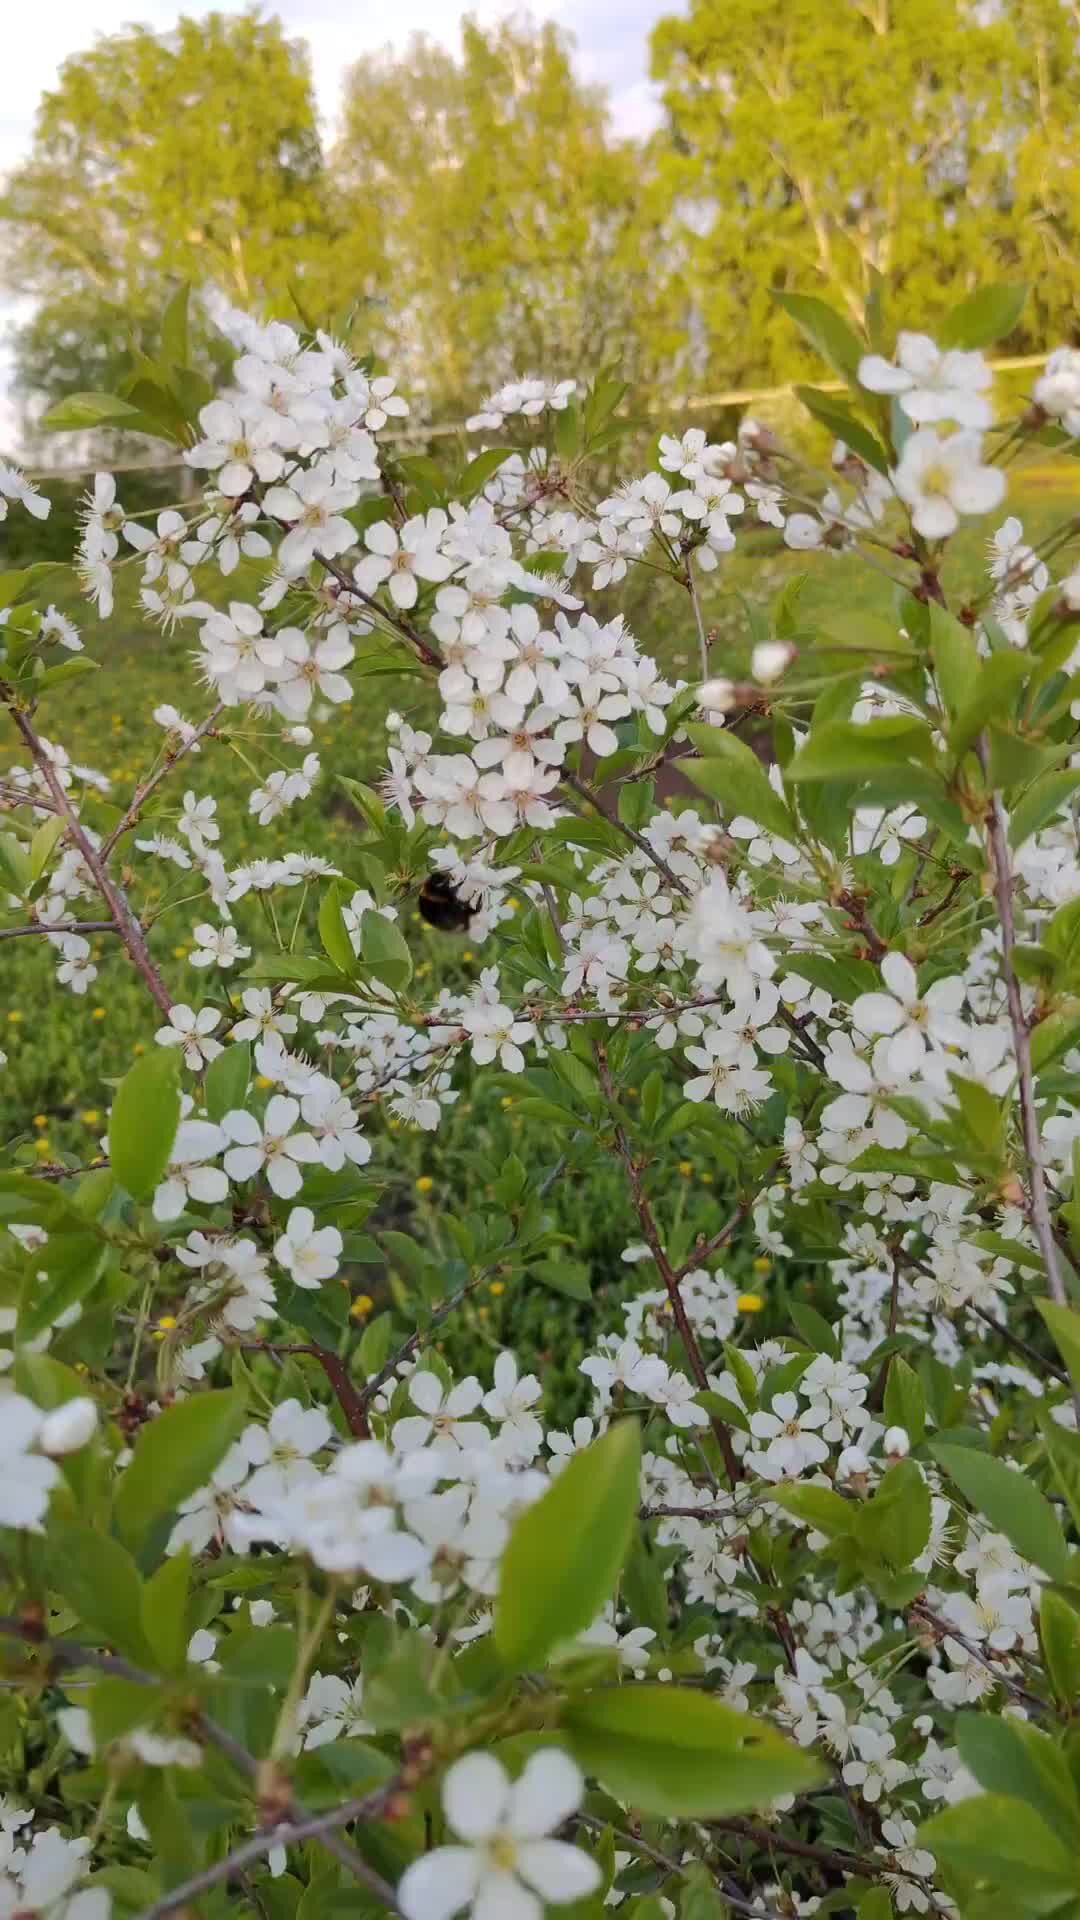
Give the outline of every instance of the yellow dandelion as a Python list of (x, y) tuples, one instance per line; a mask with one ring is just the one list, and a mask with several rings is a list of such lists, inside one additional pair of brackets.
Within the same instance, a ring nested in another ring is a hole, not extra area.
[(761, 1295), (753, 1292), (748, 1292), (739, 1295), (736, 1302), (737, 1310), (742, 1313), (754, 1314), (762, 1311), (765, 1303)]
[(358, 1318), (364, 1317), (372, 1310), (374, 1302), (371, 1296), (365, 1293), (361, 1293), (354, 1298), (349, 1309), (351, 1316)]
[(422, 1194), (427, 1194), (431, 1192), (434, 1186), (434, 1179), (430, 1176), (425, 1175), (417, 1178), (415, 1182), (415, 1186), (417, 1191)]

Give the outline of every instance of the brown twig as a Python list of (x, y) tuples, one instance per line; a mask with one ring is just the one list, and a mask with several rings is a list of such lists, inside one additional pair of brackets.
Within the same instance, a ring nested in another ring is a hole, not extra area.
[(212, 729), (225, 708), (225, 702), (218, 702), (208, 715), (196, 726), (190, 738), (181, 741), (172, 749), (167, 751), (159, 767), (137, 786), (122, 818), (103, 842), (100, 850), (102, 859), (107, 860), (119, 839), (136, 824), (147, 799), (173, 769)]
[[(1028, 1165), (1028, 1190), (1025, 1207), (1045, 1264), (1049, 1292), (1059, 1305), (1068, 1305), (1068, 1294), (1058, 1261), (1042, 1159), (1036, 1108), (1029, 1032), (1014, 962), (1016, 940), (1011, 875), (1004, 817), (999, 794), (991, 791), (985, 827), (987, 852), (993, 879), (1002, 937), (1002, 967), (1017, 1067), (1022, 1136)], [(988, 774), (988, 753), (984, 742), (980, 742), (979, 755), (984, 772)]]
[(966, 1304), (967, 1310), (975, 1315), (998, 1335), (1006, 1345), (1052, 1376), (1061, 1384), (1069, 1388), (1071, 1384), (1068, 1374), (1050, 1359), (1013, 1332), (986, 1310), (969, 1300)]
[(621, 833), (640, 851), (645, 855), (672, 888), (685, 897), (689, 897), (689, 887), (677, 877), (662, 856), (654, 849), (643, 835), (623, 821), (606, 806), (601, 797), (589, 784), (576, 773), (563, 769), (562, 782), (594, 807), (608, 823)]
[[(604, 1822), (594, 1816), (579, 1812), (572, 1817), (577, 1824), (596, 1834), (611, 1830), (614, 1841), (663, 1869), (670, 1875), (680, 1879), (685, 1876), (686, 1867), (664, 1853), (634, 1832), (616, 1828), (612, 1829)], [(731, 1888), (726, 1876), (717, 1875), (710, 1867), (710, 1872), (725, 1902), (735, 1912), (743, 1915), (754, 1916), (754, 1920), (782, 1920), (777, 1910), (747, 1899), (736, 1889)]]
[[(680, 1279), (670, 1263), (641, 1181), (641, 1170), (636, 1160), (627, 1135), (619, 1119), (615, 1092), (604, 1048), (596, 1043), (594, 1050), (601, 1087), (614, 1123), (614, 1143), (626, 1171), (632, 1199), (642, 1233), (664, 1285), (692, 1378), (700, 1391), (709, 1391), (708, 1376), (697, 1339), (689, 1320), (680, 1290)], [(734, 1448), (730, 1429), (717, 1415), (711, 1415), (710, 1421), (730, 1484), (734, 1486), (743, 1476), (742, 1467)]]
[(751, 1213), (756, 1201), (772, 1179), (781, 1163), (779, 1159), (771, 1164), (754, 1192), (738, 1205), (725, 1223), (713, 1236), (697, 1243), (692, 1253), (674, 1275), (676, 1281), (681, 1282), (687, 1275), (721, 1248)]
[(167, 1019), (173, 1004), (169, 993), (151, 958), (142, 927), (131, 908), (124, 891), (109, 876), (100, 851), (94, 845), (82, 824), (28, 715), (17, 706), (14, 689), (0, 686), (0, 697), (8, 707), (15, 725), (43, 779), (59, 813), (66, 819), (68, 836), (80, 853), (112, 915), (117, 930), (132, 960), (160, 1011)]
[[(299, 1820), (288, 1820), (263, 1829), (235, 1847), (221, 1860), (173, 1888), (140, 1913), (137, 1920), (159, 1920), (221, 1882), (240, 1876), (245, 1867), (280, 1846), (288, 1846), (313, 1838), (322, 1839), (325, 1845), (335, 1828), (360, 1820), (380, 1817), (395, 1788), (385, 1786), (364, 1797), (345, 1802), (333, 1810)], [(366, 1874), (353, 1873), (393, 1912), (400, 1912), (392, 1886), (364, 1863)]]
[[(0, 1635), (20, 1640), (43, 1651), (51, 1671), (89, 1669), (122, 1678), (135, 1684), (157, 1689), (161, 1678), (120, 1657), (81, 1644), (50, 1640), (39, 1621), (3, 1615), (0, 1619)], [(263, 1780), (263, 1765), (226, 1729), (200, 1710), (191, 1716), (188, 1723), (195, 1738), (215, 1747), (256, 1788)], [(385, 1885), (356, 1851), (330, 1830), (336, 1825), (345, 1824), (339, 1807), (333, 1816), (319, 1816), (326, 1821), (326, 1830), (319, 1828), (319, 1836), (328, 1850), (359, 1881), (383, 1895)], [(287, 1821), (302, 1825), (313, 1818), (300, 1802), (288, 1796), (282, 1804)], [(394, 1905), (392, 1889), (388, 1889), (390, 1906)], [(265, 1850), (279, 1842), (276, 1836)], [(384, 1795), (390, 1792), (389, 1785), (381, 1790)]]
[(920, 917), (917, 923), (920, 928), (928, 926), (945, 913), (954, 901), (965, 880), (972, 877), (967, 869), (959, 869), (953, 873), (948, 890), (939, 902)]
[(921, 1601), (917, 1601), (909, 1607), (909, 1617), (917, 1624), (921, 1623), (928, 1627), (936, 1640), (941, 1641), (947, 1638), (954, 1640), (1001, 1685), (1027, 1704), (1043, 1712), (1049, 1711), (1048, 1702), (1030, 1692), (1008, 1674), (961, 1631), (935, 1613)]
[(59, 923), (52, 925), (40, 922), (17, 927), (0, 929), (0, 940), (37, 935), (82, 935), (94, 933), (118, 933), (122, 930), (111, 920)]
[(370, 1429), (365, 1410), (365, 1399), (354, 1385), (341, 1358), (330, 1350), (316, 1343), (302, 1344), (283, 1344), (271, 1341), (242, 1342), (240, 1351), (259, 1351), (274, 1354), (308, 1355), (316, 1359), (322, 1367), (340, 1405), (350, 1432), (355, 1438), (370, 1438)]

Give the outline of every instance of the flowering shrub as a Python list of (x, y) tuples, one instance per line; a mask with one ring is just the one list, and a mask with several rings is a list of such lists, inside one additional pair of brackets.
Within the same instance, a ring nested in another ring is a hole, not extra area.
[[(208, 484), (201, 500), (139, 523), (103, 473), (88, 498), (76, 568), (104, 615), (119, 566), (138, 569), (145, 613), (191, 632), (202, 717), (162, 707), (158, 762), (119, 810), (60, 744), (64, 684), (93, 665), (70, 618), (35, 606), (37, 573), (5, 574), (1, 698), (22, 751), (3, 779), (6, 936), (37, 935), (55, 950), (57, 985), (79, 998), (95, 976), (89, 932), (117, 938), (147, 989), (146, 1046), (116, 1087), (99, 1158), (1, 1173), (3, 1640), (8, 1678), (44, 1740), (44, 1804), (1, 1803), (3, 1897), (11, 1912), (80, 1920), (247, 1903), (270, 1920), (392, 1911), (414, 1920), (671, 1916), (956, 1913), (986, 1919), (1080, 1911), (1079, 1319), (1075, 1313), (1080, 1069), (1079, 578), (1063, 566), (1071, 525), (1033, 549), (1015, 518), (996, 528), (982, 592), (956, 600), (947, 541), (963, 518), (1001, 506), (1008, 462), (1029, 444), (1072, 456), (1080, 420), (1080, 354), (1054, 352), (1022, 418), (994, 425), (984, 346), (1012, 323), (1013, 290), (995, 289), (956, 310), (946, 346), (904, 334), (889, 354), (872, 311), (865, 341), (815, 299), (785, 303), (848, 386), (802, 396), (838, 443), (823, 479), (748, 421), (737, 445), (663, 434), (647, 474), (597, 487), (622, 433), (617, 382), (513, 381), (471, 424), (498, 439), (453, 473), (379, 440), (407, 403), (333, 339), (223, 313), (232, 384), (214, 397), (186, 364), (183, 302), (123, 394), (66, 401), (55, 425), (114, 423), (173, 439)], [(640, 1231), (641, 1290), (583, 1360), (592, 1412), (553, 1431), (540, 1382), (507, 1350), (454, 1379), (433, 1336), (483, 1281), (588, 1289), (544, 1206), (553, 1184), (601, 1152), (621, 1165)], [(394, 1305), (358, 1335), (347, 1282), (379, 1198), (369, 1140), (385, 1119), (436, 1130), (467, 1058), (506, 1085), (551, 1152), (539, 1183), (513, 1155), (446, 1221), (449, 1261), (392, 1231)], [(359, 825), (342, 871), (300, 852), (275, 860), (221, 844), (213, 754), (232, 747), (251, 766), (253, 830), (313, 791), (318, 714), (389, 672), (431, 682), (432, 730), (391, 715), (385, 772), (346, 783)], [(771, 606), (746, 606), (747, 660), (714, 661), (697, 587), (755, 518), (805, 552), (858, 554), (893, 581), (892, 615), (807, 616), (797, 578)], [(590, 614), (583, 601), (643, 567), (678, 585), (701, 644), (697, 684), (669, 683), (623, 622)], [(682, 1228), (653, 1176), (660, 1148), (686, 1133), (733, 1183), (735, 1208), (709, 1237)], [(398, 912), (416, 889), (431, 921), (486, 943), (479, 986), (422, 1001)], [(723, 1262), (747, 1235), (811, 1280), (763, 1342)], [(193, 936), (187, 985), (163, 969), (135, 904), (140, 873), (182, 870)], [(0, 469), (3, 501), (41, 515), (48, 503), (18, 472)]]

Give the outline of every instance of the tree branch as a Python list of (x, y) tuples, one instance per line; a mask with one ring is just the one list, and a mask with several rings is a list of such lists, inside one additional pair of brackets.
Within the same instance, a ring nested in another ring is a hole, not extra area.
[[(155, 1689), (160, 1686), (160, 1677), (120, 1657), (77, 1643), (67, 1643), (50, 1639), (40, 1621), (0, 1615), (0, 1634), (42, 1649), (51, 1670), (91, 1669)], [(200, 1711), (192, 1715), (188, 1724), (195, 1737), (216, 1748), (258, 1791), (264, 1784), (264, 1766), (240, 1742), (208, 1715)], [(372, 1886), (372, 1871), (352, 1847), (337, 1837), (332, 1828), (358, 1816), (346, 1813), (343, 1819), (335, 1817), (343, 1811), (337, 1808), (334, 1816), (325, 1816), (326, 1828), (318, 1833), (328, 1851), (362, 1884)], [(282, 1809), (288, 1821), (300, 1825), (312, 1820), (308, 1810), (290, 1795), (285, 1798)], [(379, 1881), (380, 1897), (386, 1883)], [(390, 1785), (380, 1791), (389, 1796)], [(279, 1844), (274, 1837), (268, 1844)], [(390, 1889), (389, 1904), (394, 1905)]]
[[(219, 1883), (238, 1876), (246, 1866), (268, 1854), (279, 1846), (289, 1846), (315, 1837), (327, 1844), (335, 1828), (360, 1820), (380, 1817), (397, 1788), (394, 1782), (362, 1798), (346, 1802), (331, 1811), (297, 1820), (289, 1820), (261, 1829), (248, 1840), (239, 1844), (223, 1859), (170, 1890), (140, 1914), (137, 1920), (159, 1920)], [(364, 1873), (351, 1866), (355, 1876), (394, 1913), (400, 1913), (393, 1887), (363, 1861)]]
[[(626, 1170), (634, 1206), (641, 1230), (665, 1287), (691, 1374), (699, 1391), (709, 1391), (708, 1376), (697, 1339), (689, 1320), (680, 1290), (680, 1277), (671, 1266), (641, 1181), (641, 1171), (636, 1161), (625, 1130), (619, 1120), (615, 1092), (604, 1048), (596, 1043), (594, 1050), (601, 1086), (614, 1123), (614, 1143)], [(734, 1486), (743, 1476), (741, 1464), (735, 1451), (730, 1430), (718, 1416), (712, 1415), (710, 1421), (730, 1484)]]
[(281, 1354), (308, 1355), (314, 1357), (322, 1367), (340, 1405), (350, 1432), (355, 1438), (370, 1438), (370, 1430), (365, 1411), (365, 1399), (354, 1385), (341, 1358), (330, 1350), (318, 1344), (282, 1344), (272, 1341), (241, 1342), (240, 1350)]
[(173, 769), (212, 729), (225, 708), (225, 702), (218, 702), (207, 716), (197, 725), (190, 739), (180, 741), (175, 748), (167, 752), (160, 767), (137, 786), (122, 818), (105, 840), (100, 850), (102, 860), (107, 861), (116, 843), (136, 823), (147, 800), (159, 784)]
[[(999, 795), (991, 792), (986, 827), (986, 841), (1002, 935), (1003, 972), (1017, 1067), (1022, 1136), (1029, 1169), (1026, 1211), (1043, 1257), (1050, 1294), (1059, 1305), (1068, 1305), (1068, 1295), (1059, 1264), (1050, 1214), (1035, 1102), (1029, 1030), (1014, 964), (1016, 939), (1010, 867), (1004, 817)], [(985, 743), (980, 743), (979, 756), (985, 772), (989, 766)]]
[(0, 940), (37, 935), (83, 935), (91, 933), (120, 933), (121, 929), (111, 920), (51, 924), (36, 922), (24, 926), (0, 929)]
[(141, 924), (133, 912), (123, 890), (109, 876), (100, 850), (95, 847), (82, 824), (30, 719), (16, 704), (14, 689), (0, 686), (0, 697), (8, 707), (15, 725), (44, 781), (58, 813), (66, 820), (68, 834), (84, 860), (112, 914), (116, 927), (132, 960), (160, 1011), (167, 1020), (173, 1004), (169, 993), (151, 958)]
[(595, 808), (608, 823), (621, 833), (648, 858), (673, 889), (685, 897), (689, 897), (689, 888), (674, 873), (662, 856), (655, 851), (645, 837), (610, 811), (596, 791), (576, 773), (563, 769), (561, 777), (563, 782)]

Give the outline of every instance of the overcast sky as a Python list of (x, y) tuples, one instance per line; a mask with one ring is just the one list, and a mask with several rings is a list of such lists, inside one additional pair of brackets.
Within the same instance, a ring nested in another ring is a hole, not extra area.
[[(291, 35), (307, 40), (325, 133), (333, 135), (343, 70), (361, 53), (388, 44), (401, 45), (416, 31), (456, 46), (460, 16), (467, 10), (485, 22), (528, 10), (538, 18), (554, 18), (575, 37), (582, 76), (609, 88), (615, 125), (622, 131), (639, 131), (650, 124), (656, 111), (646, 73), (648, 32), (659, 13), (671, 10), (672, 0), (534, 0), (530, 9), (506, 0), (396, 0), (392, 8), (362, 0), (281, 0), (263, 10), (279, 15)], [(54, 85), (63, 59), (88, 47), (97, 35), (115, 32), (133, 20), (165, 31), (183, 11), (196, 15), (212, 8), (190, 0), (185, 8), (174, 0), (75, 0), (38, 0), (20, 18), (29, 24), (7, 33), (0, 68), (0, 175), (6, 172), (27, 153), (39, 96)], [(5, 399), (11, 363), (2, 336), (15, 310), (0, 299), (0, 451), (12, 444), (13, 422)], [(217, 11), (242, 12), (244, 0), (216, 0)]]

